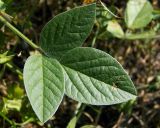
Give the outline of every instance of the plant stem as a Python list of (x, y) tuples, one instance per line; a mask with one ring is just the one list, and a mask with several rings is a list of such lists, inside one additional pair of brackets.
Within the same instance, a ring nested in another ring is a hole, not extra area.
[(0, 21), (3, 23), (9, 28), (17, 35), (23, 39), (25, 41), (32, 47), (35, 49), (39, 50), (41, 52), (43, 51), (39, 48), (41, 47), (39, 47), (35, 44), (23, 34), (11, 24), (3, 17), (0, 15)]
[(0, 112), (0, 116), (5, 120), (11, 125), (14, 126), (14, 122), (12, 122), (8, 117), (7, 119), (7, 115), (6, 117), (2, 112)]
[(16, 73), (20, 76), (23, 76), (23, 74), (18, 67), (14, 65), (11, 63), (6, 63), (6, 65), (12, 72)]
[(160, 35), (155, 35), (157, 34), (153, 31), (147, 31), (149, 32), (135, 34), (126, 33), (124, 39), (130, 40), (143, 39), (151, 39), (160, 38)]
[(100, 0), (99, 1), (103, 8), (113, 16), (116, 18), (122, 18), (116, 15), (107, 8), (104, 3)]
[(97, 116), (95, 120), (95, 125), (98, 125), (99, 120), (102, 113), (102, 111), (103, 107), (100, 107), (99, 112), (98, 110)]
[(22, 126), (22, 127), (27, 124), (34, 121), (34, 118), (29, 118), (29, 119), (22, 123), (15, 123), (17, 127), (18, 126)]
[(86, 104), (81, 103), (79, 107), (77, 114), (76, 112), (77, 122), (81, 116), (83, 112), (86, 107)]

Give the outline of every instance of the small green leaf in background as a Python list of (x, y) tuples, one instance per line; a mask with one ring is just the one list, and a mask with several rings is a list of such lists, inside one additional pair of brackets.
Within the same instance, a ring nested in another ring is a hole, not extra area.
[(118, 38), (123, 38), (124, 37), (124, 33), (122, 29), (122, 28), (117, 21), (109, 21), (108, 24), (107, 30), (114, 36)]
[(13, 99), (21, 99), (24, 95), (24, 90), (18, 85), (12, 85), (8, 87), (8, 92), (7, 90), (8, 94), (8, 98)]
[(129, 0), (128, 4), (127, 2), (127, 7), (125, 13), (125, 21), (128, 27), (129, 28), (133, 29), (142, 28), (149, 24), (151, 21), (153, 16), (152, 15), (153, 8), (149, 1), (147, 0)]
[(77, 121), (77, 117), (76, 116), (72, 118), (67, 126), (67, 128), (75, 128), (76, 126)]
[(3, 64), (9, 61), (13, 58), (14, 55), (7, 56), (7, 53), (9, 52), (4, 52), (6, 53), (0, 54), (0, 64)]
[(3, 111), (7, 111), (15, 109), (15, 110), (20, 111), (22, 103), (22, 100), (20, 99), (16, 99), (10, 100), (6, 98), (3, 98), (4, 104), (4, 106)]
[(137, 98), (136, 97), (136, 90), (130, 78), (119, 63), (112, 57), (106, 53), (102, 51), (92, 48), (82, 47), (84, 48), (76, 48), (70, 51), (66, 54), (65, 54), (61, 60), (61, 62), (65, 71), (65, 91), (66, 95), (80, 102), (89, 104), (98, 105), (106, 105), (115, 104), (128, 101), (128, 100)]
[(0, 1), (0, 11), (5, 11), (6, 7), (5, 3), (1, 0)]
[(43, 29), (41, 33), (40, 39), (40, 43), (41, 47), (47, 54), (48, 55), (57, 59), (60, 59), (63, 54), (76, 47), (78, 47), (82, 45), (90, 33), (94, 23), (96, 14), (95, 15), (96, 9), (96, 4), (94, 3), (95, 4), (85, 5), (87, 6), (78, 7), (66, 12), (62, 13), (58, 15), (54, 18), (48, 23), (46, 25)]
[(25, 64), (24, 71), (24, 82), (26, 91), (33, 109), (40, 120), (40, 121), (44, 123), (45, 122), (50, 118), (51, 118), (54, 113), (55, 113), (61, 102), (64, 94), (64, 78), (63, 71), (59, 63), (54, 59), (49, 58), (41, 55), (34, 55), (30, 57), (29, 57), (26, 62)]

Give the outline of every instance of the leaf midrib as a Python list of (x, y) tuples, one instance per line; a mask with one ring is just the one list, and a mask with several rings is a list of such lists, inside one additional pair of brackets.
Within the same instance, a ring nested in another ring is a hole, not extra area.
[[(43, 97), (42, 104), (42, 111), (43, 117), (42, 121), (44, 122), (45, 121), (44, 118), (44, 99)], [(44, 81), (44, 77), (42, 77), (42, 81), (43, 85), (43, 91), (42, 95), (44, 98), (44, 88), (45, 90)], [(41, 61), (42, 60), (41, 64), (42, 62), (42, 76), (43, 76), (44, 73), (43, 62), (44, 64), (43, 60), (43, 56), (40, 57), (42, 57)]]

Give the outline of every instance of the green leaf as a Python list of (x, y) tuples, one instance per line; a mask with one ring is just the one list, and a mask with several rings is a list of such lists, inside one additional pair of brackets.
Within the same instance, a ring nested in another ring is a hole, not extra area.
[(58, 62), (54, 59), (49, 58), (41, 55), (34, 55), (30, 57), (29, 57), (26, 62), (25, 64), (24, 71), (24, 82), (26, 91), (33, 109), (40, 120), (40, 121), (44, 123), (45, 122), (55, 113), (59, 105), (60, 104), (64, 94), (64, 77), (62, 68)]
[(108, 24), (107, 30), (114, 36), (118, 38), (123, 38), (124, 37), (124, 33), (121, 27), (117, 21), (109, 21)]
[(10, 99), (4, 98), (3, 99), (5, 106), (6, 107), (2, 109), (5, 109), (7, 111), (15, 109), (15, 110), (20, 111), (22, 104), (22, 100), (18, 99), (8, 100)]
[(76, 116), (72, 118), (67, 126), (67, 128), (75, 128), (76, 126), (77, 121), (77, 117)]
[(129, 28), (134, 29), (138, 28), (142, 28), (146, 26), (147, 25), (151, 22), (153, 16), (152, 15), (153, 8), (149, 1), (147, 0), (129, 0), (128, 4), (127, 2), (127, 7), (125, 13), (125, 21), (128, 27)]
[(7, 93), (8, 91), (7, 97), (11, 99), (21, 99), (24, 95), (24, 91), (21, 87), (20, 89), (20, 86), (16, 84), (16, 85), (9, 86), (7, 90), (8, 90)]
[(1, 0), (0, 1), (0, 11), (5, 11), (6, 7), (5, 3)]
[(102, 51), (92, 48), (75, 48), (67, 53), (61, 60), (61, 62), (65, 71), (65, 93), (70, 97), (80, 102), (89, 104), (98, 105), (107, 105), (119, 103), (128, 101), (128, 100), (136, 98), (136, 91), (134, 86), (131, 80), (120, 64), (112, 57), (106, 53)]
[(49, 56), (59, 59), (61, 58), (61, 56), (73, 48), (81, 46), (82, 44), (88, 36), (91, 31), (92, 28), (95, 20), (95, 16), (96, 4), (92, 4), (88, 5), (75, 8), (69, 11), (62, 13), (58, 15), (49, 22), (43, 29), (41, 33), (40, 39), (40, 43), (41, 47), (47, 54)]
[(0, 64), (3, 64), (9, 62), (7, 61), (11, 61), (14, 55), (7, 56), (7, 53), (9, 52), (4, 52), (6, 53), (0, 54)]

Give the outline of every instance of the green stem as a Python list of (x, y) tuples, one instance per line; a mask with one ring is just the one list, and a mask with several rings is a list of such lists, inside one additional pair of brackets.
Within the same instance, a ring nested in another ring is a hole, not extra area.
[(100, 0), (99, 0), (101, 5), (102, 5), (103, 8), (113, 16), (116, 18), (122, 18), (116, 15), (107, 8), (104, 3)]
[(130, 40), (143, 39), (151, 39), (160, 38), (160, 35), (155, 35), (157, 34), (153, 31), (149, 31), (147, 32), (134, 34), (128, 33), (126, 33), (124, 39)]
[(18, 67), (10, 63), (6, 63), (6, 65), (12, 72), (16, 73), (21, 76), (23, 76), (23, 74)]
[(11, 125), (13, 126), (14, 124), (14, 122), (13, 122), (8, 118), (1, 112), (0, 111), (0, 116), (5, 120)]
[(98, 110), (97, 116), (95, 120), (95, 125), (99, 125), (98, 124), (102, 111), (103, 107), (100, 107), (99, 112)]
[(3, 23), (9, 28), (17, 35), (20, 37), (29, 44), (29, 45), (35, 49), (39, 50), (41, 52), (43, 51), (35, 44), (23, 34), (11, 24), (4, 18), (0, 15), (0, 21)]
[(91, 47), (94, 47), (97, 37), (98, 36), (94, 36), (93, 40), (92, 41)]
[(34, 121), (34, 118), (31, 118), (22, 123), (15, 123), (17, 127), (18, 126), (23, 126)]
[(155, 39), (160, 38), (160, 35), (157, 35), (153, 36), (155, 35), (150, 35), (142, 37), (139, 35), (129, 35), (131, 36), (127, 36), (123, 39), (131, 40), (135, 40), (144, 39)]
[(86, 104), (81, 103), (81, 104), (78, 111), (76, 115), (77, 119), (77, 122), (81, 116), (83, 112), (86, 107)]

